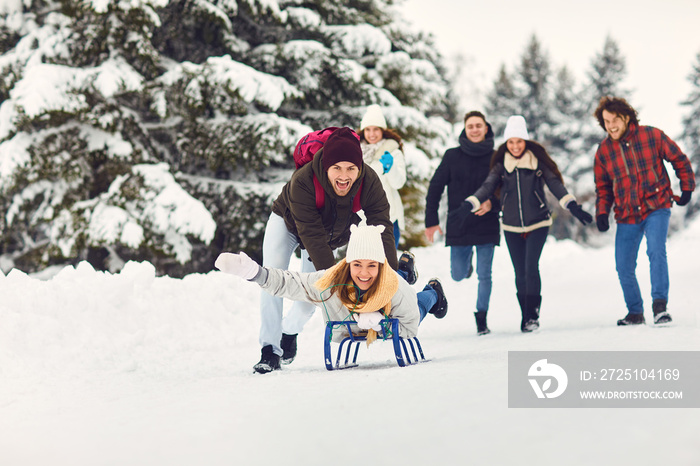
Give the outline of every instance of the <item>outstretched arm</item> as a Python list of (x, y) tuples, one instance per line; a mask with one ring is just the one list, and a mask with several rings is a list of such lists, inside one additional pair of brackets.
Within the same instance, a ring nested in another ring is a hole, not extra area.
[(317, 290), (314, 285), (325, 272), (324, 270), (318, 272), (306, 273), (290, 271), (273, 268), (264, 268), (260, 266), (243, 252), (237, 254), (225, 252), (219, 255), (214, 266), (223, 272), (237, 276), (256, 283), (271, 295), (288, 299), (316, 303), (321, 302), (321, 291)]

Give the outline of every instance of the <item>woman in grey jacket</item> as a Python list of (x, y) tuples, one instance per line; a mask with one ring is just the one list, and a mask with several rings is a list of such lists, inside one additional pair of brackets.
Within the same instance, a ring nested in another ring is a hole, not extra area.
[(465, 208), (472, 212), (478, 210), (479, 206), (499, 189), (502, 214), (502, 228), (514, 268), (517, 294), (522, 316), (521, 332), (531, 332), (539, 327), (539, 311), (541, 303), (541, 282), (539, 270), (539, 261), (552, 221), (551, 214), (545, 199), (545, 183), (562, 207), (568, 208), (573, 215), (586, 226), (592, 221), (592, 216), (584, 211), (564, 186), (562, 176), (556, 164), (541, 145), (529, 139), (525, 121), (522, 116), (516, 115), (508, 118), (504, 135), (505, 141), (493, 155), (490, 173), (479, 189), (465, 200)]
[[(214, 265), (220, 270), (254, 282), (271, 295), (316, 304), (323, 308), (325, 321), (339, 321), (354, 320), (358, 328), (368, 331), (367, 340), (370, 344), (377, 336), (377, 331), (381, 330), (380, 321), (386, 317), (399, 319), (399, 336), (409, 338), (416, 337), (419, 323), (429, 312), (442, 319), (447, 311), (447, 301), (438, 278), (431, 279), (422, 291), (418, 293), (396, 272), (387, 265), (381, 234), (385, 226), (352, 225), (350, 238), (345, 258), (329, 269), (310, 273), (295, 272), (273, 268), (261, 267), (244, 253), (221, 253)], [(253, 369), (259, 373), (266, 373), (280, 368), (279, 356), (275, 355), (270, 345), (263, 348), (263, 358)], [(341, 339), (345, 336), (339, 331), (333, 339)]]

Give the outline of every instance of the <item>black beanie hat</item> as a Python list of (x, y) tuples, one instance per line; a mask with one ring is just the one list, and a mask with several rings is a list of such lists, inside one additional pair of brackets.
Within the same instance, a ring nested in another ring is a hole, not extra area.
[(358, 135), (351, 129), (347, 127), (342, 127), (331, 134), (328, 138), (323, 147), (322, 160), (322, 165), (325, 172), (332, 166), (340, 162), (349, 162), (355, 165), (360, 169), (363, 163), (363, 157)]

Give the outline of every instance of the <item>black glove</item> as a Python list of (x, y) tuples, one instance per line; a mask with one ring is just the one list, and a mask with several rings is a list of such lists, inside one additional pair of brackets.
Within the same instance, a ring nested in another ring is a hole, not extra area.
[(602, 215), (598, 215), (596, 219), (597, 227), (600, 232), (604, 232), (608, 230), (609, 228), (609, 222), (608, 215), (606, 214), (600, 214)]
[(587, 225), (592, 222), (593, 219), (591, 215), (582, 209), (580, 205), (574, 201), (572, 201), (567, 206), (570, 211), (583, 225)]
[(457, 209), (452, 210), (448, 212), (447, 220), (449, 225), (453, 226), (456, 230), (460, 231), (464, 229), (465, 226), (464, 223), (472, 214), (473, 205), (470, 201), (464, 200), (461, 204)]
[(676, 199), (676, 204), (680, 206), (684, 206), (689, 203), (690, 199), (691, 199), (692, 191), (682, 191), (682, 193), (679, 199), (677, 201)]

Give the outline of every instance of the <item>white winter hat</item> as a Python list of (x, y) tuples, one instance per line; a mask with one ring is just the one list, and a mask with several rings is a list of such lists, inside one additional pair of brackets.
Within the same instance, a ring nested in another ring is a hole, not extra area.
[(526, 125), (526, 122), (523, 116), (519, 115), (514, 115), (509, 117), (507, 121), (506, 126), (504, 133), (504, 138), (506, 141), (511, 138), (519, 138), (525, 140), (529, 140), (529, 136)]
[(384, 116), (380, 106), (376, 104), (372, 104), (367, 108), (366, 112), (361, 121), (360, 130), (364, 130), (367, 126), (375, 126), (383, 129), (387, 129), (387, 124)]
[(357, 260), (372, 260), (381, 263), (385, 263), (385, 253), (383, 244), (381, 234), (386, 228), (382, 225), (366, 225), (364, 222), (359, 225), (351, 225), (350, 230), (351, 233), (345, 259), (347, 263)]

